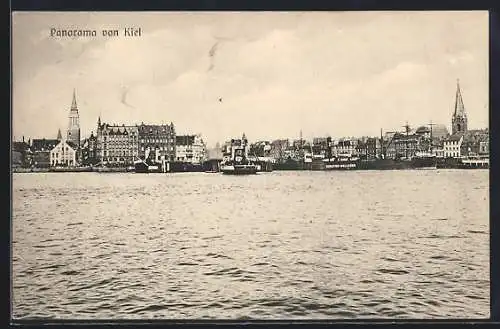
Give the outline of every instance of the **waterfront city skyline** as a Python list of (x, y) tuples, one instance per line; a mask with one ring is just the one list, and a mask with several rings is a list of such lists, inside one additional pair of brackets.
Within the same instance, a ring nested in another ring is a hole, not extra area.
[[(288, 138), (298, 138), (301, 129), (306, 140), (316, 136), (378, 136), (381, 128), (387, 131), (398, 129), (407, 122), (414, 127), (431, 122), (450, 126), (455, 97), (456, 81), (459, 77), (470, 128), (488, 128), (488, 12), (410, 12), (294, 13), (249, 13), (66, 13), (13, 13), (13, 136), (18, 139), (22, 136), (54, 138), (58, 129), (66, 130), (72, 93), (76, 89), (82, 136), (86, 137), (95, 130), (98, 116), (104, 122), (120, 124), (174, 123), (178, 133), (201, 133), (209, 145), (246, 134), (250, 140)], [(75, 39), (50, 36), (50, 28), (121, 29), (126, 27), (141, 27), (141, 37), (84, 37)]]

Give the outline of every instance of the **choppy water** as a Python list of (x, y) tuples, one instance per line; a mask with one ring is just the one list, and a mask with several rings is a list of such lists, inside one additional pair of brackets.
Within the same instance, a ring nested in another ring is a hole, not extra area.
[(41, 317), (91, 319), (103, 318), (122, 319), (187, 318), (249, 319), (430, 318), (489, 318), (489, 193), (488, 170), (438, 170), (433, 171), (307, 172), (276, 172), (243, 177), (201, 173), (160, 175), (79, 173), (73, 174), (13, 174), (13, 317), (18, 318)]

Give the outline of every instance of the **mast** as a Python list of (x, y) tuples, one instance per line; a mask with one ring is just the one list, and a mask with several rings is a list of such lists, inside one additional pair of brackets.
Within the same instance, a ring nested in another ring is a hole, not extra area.
[(409, 130), (410, 128), (407, 121), (406, 124), (402, 127), (404, 127), (406, 131), (405, 148), (405, 157), (408, 158), (408, 142)]
[(384, 152), (383, 151), (383, 132), (381, 127), (380, 132), (380, 157), (381, 159)]
[(429, 122), (430, 130), (430, 151), (432, 154), (433, 148), (433, 126), (435, 125), (437, 125), (432, 123), (432, 119), (430, 123)]

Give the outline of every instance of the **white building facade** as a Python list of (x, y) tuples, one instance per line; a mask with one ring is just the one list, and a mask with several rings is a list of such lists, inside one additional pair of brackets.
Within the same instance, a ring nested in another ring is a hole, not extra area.
[(461, 148), (463, 141), (463, 135), (452, 135), (452, 136), (444, 141), (443, 150), (444, 148), (444, 157), (447, 158), (456, 158), (461, 157)]
[(76, 159), (77, 149), (65, 140), (61, 140), (50, 152), (50, 162), (51, 166), (77, 166)]
[(200, 134), (195, 135), (184, 135), (176, 136), (176, 150), (175, 148), (176, 156), (176, 161), (189, 163), (196, 164), (201, 164), (207, 160), (207, 153), (206, 146)]

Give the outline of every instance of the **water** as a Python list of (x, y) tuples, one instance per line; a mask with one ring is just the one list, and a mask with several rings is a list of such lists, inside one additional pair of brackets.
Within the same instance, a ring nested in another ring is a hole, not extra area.
[(88, 173), (62, 174), (13, 174), (13, 314), (14, 318), (106, 319), (293, 319), (400, 318), (488, 318), (489, 314), (489, 186), (487, 170), (438, 170), (431, 171), (277, 172), (241, 177), (202, 173), (170, 174), (110, 174)]

